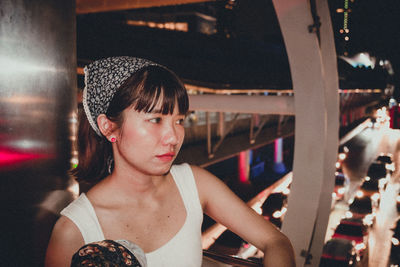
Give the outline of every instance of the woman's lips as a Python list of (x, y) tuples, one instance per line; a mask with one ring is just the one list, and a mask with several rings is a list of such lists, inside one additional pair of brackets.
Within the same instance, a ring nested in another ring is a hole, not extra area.
[(175, 153), (172, 152), (163, 154), (155, 156), (162, 161), (166, 162), (171, 161), (174, 159), (175, 155)]

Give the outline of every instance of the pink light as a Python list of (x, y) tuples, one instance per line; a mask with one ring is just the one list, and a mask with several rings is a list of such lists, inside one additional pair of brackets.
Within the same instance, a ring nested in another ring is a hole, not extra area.
[(16, 151), (10, 149), (0, 148), (0, 167), (8, 167), (17, 164), (33, 160), (49, 158), (53, 157), (49, 154), (28, 153), (27, 153)]
[(248, 182), (247, 169), (247, 164), (248, 166), (247, 159), (247, 155), (246, 151), (243, 151), (239, 153), (238, 171), (239, 173), (239, 181), (243, 183), (247, 183)]

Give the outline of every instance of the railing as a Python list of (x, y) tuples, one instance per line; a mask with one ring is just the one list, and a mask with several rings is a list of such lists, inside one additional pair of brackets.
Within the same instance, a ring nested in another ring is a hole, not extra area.
[[(287, 188), (292, 181), (292, 172), (290, 172), (284, 176), (273, 184), (262, 191), (246, 203), (250, 207), (256, 211), (257, 213), (261, 214), (261, 207), (264, 202), (271, 193), (276, 192), (281, 192), (285, 188)], [(217, 223), (211, 226), (202, 233), (202, 246), (204, 250), (206, 250), (211, 247), (211, 246), (227, 228), (221, 224)]]
[(245, 259), (240, 258), (227, 255), (218, 254), (207, 250), (203, 250), (203, 263), (202, 267), (217, 267), (221, 266), (253, 267), (251, 266), (258, 267), (263, 266), (262, 264), (251, 260)]
[[(202, 236), (203, 254), (203, 263), (202, 267), (223, 267), (236, 266), (240, 267), (253, 266), (263, 266), (262, 264), (251, 260), (222, 254), (219, 254), (209, 250), (208, 249), (215, 241), (226, 229), (226, 227), (218, 223), (217, 223), (212, 226), (203, 232)], [(287, 188), (292, 181), (292, 172), (290, 172), (270, 186), (258, 194), (253, 198), (247, 202), (247, 205), (255, 210), (260, 213), (261, 206), (269, 195), (273, 192), (277, 192), (281, 191), (285, 188)]]

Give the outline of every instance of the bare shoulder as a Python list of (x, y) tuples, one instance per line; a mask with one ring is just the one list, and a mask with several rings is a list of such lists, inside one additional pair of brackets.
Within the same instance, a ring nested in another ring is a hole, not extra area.
[(209, 186), (210, 186), (215, 183), (222, 183), (219, 178), (218, 178), (208, 171), (198, 166), (192, 165), (190, 165), (191, 168), (196, 182), (197, 188), (198, 186), (199, 191), (201, 191), (208, 188), (209, 190)]
[(213, 174), (201, 167), (194, 165), (190, 165), (191, 168), (194, 176), (196, 180), (196, 182), (201, 182), (199, 183), (205, 182), (209, 180), (212, 180), (219, 179), (213, 175)]
[(199, 196), (204, 208), (207, 203), (208, 203), (210, 198), (214, 199), (218, 195), (230, 192), (230, 189), (226, 186), (224, 182), (210, 172), (202, 168), (197, 166), (191, 165), (192, 171), (195, 179), (199, 194)]
[(48, 246), (46, 254), (45, 267), (62, 266), (70, 266), (72, 256), (80, 247), (84, 245), (84, 241), (82, 236), (78, 228), (71, 220), (64, 216), (61, 216), (56, 223), (53, 229), (50, 240)]
[(53, 230), (53, 234), (56, 235), (61, 238), (66, 239), (66, 241), (71, 241), (77, 239), (78, 239), (83, 242), (83, 239), (79, 229), (73, 221), (72, 221), (68, 218), (64, 216), (61, 216), (56, 223)]

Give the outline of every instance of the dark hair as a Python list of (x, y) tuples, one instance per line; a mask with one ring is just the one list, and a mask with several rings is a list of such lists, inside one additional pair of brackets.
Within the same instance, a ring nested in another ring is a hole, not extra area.
[[(132, 107), (137, 111), (149, 112), (153, 111), (161, 98), (161, 114), (172, 114), (176, 103), (178, 104), (178, 110), (180, 114), (186, 114), (189, 107), (189, 103), (187, 93), (183, 84), (177, 76), (169, 70), (161, 66), (148, 66), (135, 73), (122, 84), (113, 97), (105, 115), (119, 127), (123, 125), (123, 111), (127, 108)], [(83, 111), (81, 111), (79, 115), (78, 144), (78, 166), (70, 172), (79, 180), (77, 181), (92, 183), (98, 182), (109, 174), (110, 161), (113, 157), (111, 143), (103, 136), (97, 135), (90, 125)]]

